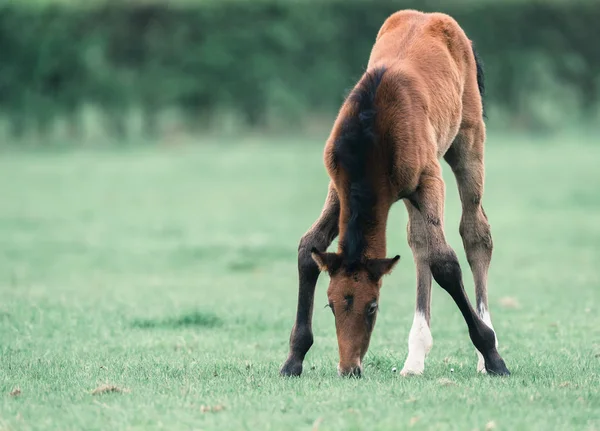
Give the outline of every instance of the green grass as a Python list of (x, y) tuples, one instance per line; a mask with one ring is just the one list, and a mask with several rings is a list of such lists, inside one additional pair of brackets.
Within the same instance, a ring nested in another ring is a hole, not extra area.
[[(328, 183), (322, 164), (322, 142), (250, 140), (242, 144), (211, 142), (191, 147), (110, 149), (57, 152), (4, 152), (0, 162), (0, 430), (46, 429), (353, 430), (448, 429), (549, 430), (600, 430), (600, 222), (600, 148), (595, 137), (559, 136), (550, 139), (494, 135), (488, 139), (485, 205), (492, 227), (496, 247), (490, 273), (490, 305), (503, 356), (513, 374), (509, 379), (475, 375), (476, 356), (460, 314), (446, 293), (434, 285), (432, 319), (434, 345), (422, 377), (405, 379), (390, 370), (403, 365), (414, 304), (414, 268), (405, 236), (406, 213), (402, 204), (395, 206), (389, 225), (389, 253), (404, 257), (383, 286), (380, 313), (361, 381), (336, 377), (337, 350), (332, 316), (325, 306), (327, 277), (318, 281), (314, 321), (315, 343), (306, 360), (302, 378), (282, 379), (277, 372), (287, 354), (287, 343), (296, 305), (296, 252), (298, 240), (319, 213)], [(460, 208), (453, 178), (445, 168), (448, 181), (446, 226), (448, 237), (461, 259), (468, 291), (472, 298), (472, 283), (458, 234)], [(106, 383), (127, 391), (93, 396), (91, 391)], [(224, 406), (211, 412), (201, 406)], [(17, 386), (21, 395), (8, 395)]]

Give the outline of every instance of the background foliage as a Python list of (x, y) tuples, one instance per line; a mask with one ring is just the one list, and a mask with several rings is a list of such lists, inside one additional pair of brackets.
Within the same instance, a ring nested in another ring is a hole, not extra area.
[(76, 133), (85, 125), (82, 109), (91, 107), (103, 116), (111, 133), (128, 133), (133, 112), (141, 130), (156, 133), (170, 111), (188, 128), (217, 128), (248, 126), (259, 128), (303, 127), (318, 118), (331, 120), (346, 90), (353, 85), (365, 67), (375, 35), (386, 16), (402, 8), (443, 11), (455, 17), (476, 44), (486, 65), (489, 102), (496, 117), (518, 127), (545, 128), (576, 119), (594, 119), (597, 114), (600, 80), (600, 55), (594, 41), (600, 40), (600, 2), (556, 2), (532, 1), (485, 2), (462, 1), (445, 4), (413, 0), (389, 1), (327, 1), (235, 0), (231, 1), (129, 2), (11, 2), (0, 5), (0, 40), (2, 48), (2, 66), (0, 70), (0, 107), (10, 134), (21, 135), (34, 129), (41, 133), (55, 127), (57, 119), (66, 119), (72, 133)]

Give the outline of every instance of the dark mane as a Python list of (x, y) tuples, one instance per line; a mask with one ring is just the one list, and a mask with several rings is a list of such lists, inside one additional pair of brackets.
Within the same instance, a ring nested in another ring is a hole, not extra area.
[(343, 169), (348, 177), (349, 182), (348, 186), (349, 218), (345, 235), (340, 241), (345, 266), (347, 270), (352, 271), (362, 260), (367, 243), (365, 236), (373, 220), (373, 212), (376, 202), (376, 195), (368, 180), (366, 167), (368, 152), (372, 147), (376, 137), (374, 128), (376, 115), (375, 102), (376, 91), (385, 72), (385, 68), (378, 68), (366, 73), (348, 97), (346, 102), (354, 105), (353, 113), (344, 120), (340, 133), (335, 142), (333, 151), (335, 163)]

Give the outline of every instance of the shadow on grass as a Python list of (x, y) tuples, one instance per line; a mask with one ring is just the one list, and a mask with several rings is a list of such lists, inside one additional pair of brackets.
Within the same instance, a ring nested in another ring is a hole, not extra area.
[(163, 328), (166, 329), (174, 329), (188, 327), (197, 327), (212, 328), (220, 326), (224, 323), (219, 317), (214, 314), (209, 312), (194, 311), (177, 317), (172, 317), (160, 319), (139, 319), (132, 322), (132, 326), (136, 328), (147, 329)]

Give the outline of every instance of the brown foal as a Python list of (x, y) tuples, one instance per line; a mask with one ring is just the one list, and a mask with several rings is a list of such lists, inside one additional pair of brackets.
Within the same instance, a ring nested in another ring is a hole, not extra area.
[[(429, 326), (432, 277), (452, 297), (462, 314), (479, 357), (478, 371), (501, 375), (510, 374), (497, 350), (497, 341), (488, 311), (487, 296), (487, 275), (492, 253), (490, 227), (481, 203), (483, 193), (485, 124), (483, 118), (483, 72), (471, 43), (456, 21), (447, 15), (436, 13), (429, 14), (407, 10), (392, 14), (379, 30), (365, 73), (342, 105), (325, 148), (324, 162), (331, 180), (325, 205), (320, 216), (300, 241), (298, 258), (299, 292), (296, 320), (291, 333), (289, 357), (281, 369), (281, 375), (301, 375), (304, 357), (313, 343), (312, 318), (315, 287), (320, 271), (327, 271), (331, 277), (327, 295), (335, 320), (339, 352), (338, 372), (342, 375), (360, 376), (377, 315), (382, 276), (390, 272), (400, 257), (386, 258), (386, 225), (390, 208), (397, 200), (403, 199), (409, 215), (407, 232), (417, 271), (417, 295), (415, 316), (409, 337), (409, 352), (401, 375), (421, 374), (432, 342)], [(475, 284), (477, 308), (473, 308), (465, 292), (457, 256), (446, 240), (443, 228), (445, 188), (439, 161), (443, 156), (455, 174), (462, 204), (460, 232)], [(340, 238), (337, 254), (325, 252), (337, 234)]]

